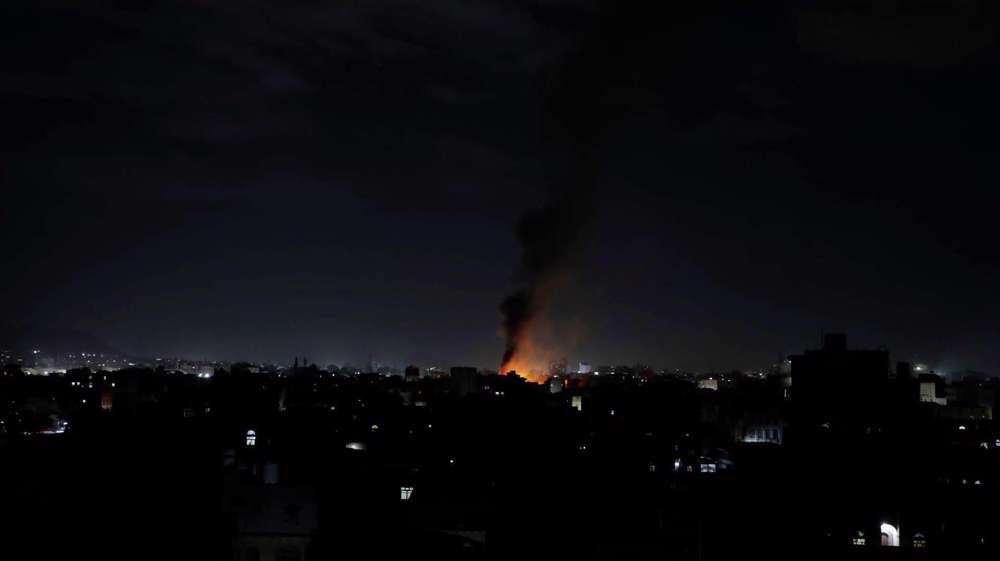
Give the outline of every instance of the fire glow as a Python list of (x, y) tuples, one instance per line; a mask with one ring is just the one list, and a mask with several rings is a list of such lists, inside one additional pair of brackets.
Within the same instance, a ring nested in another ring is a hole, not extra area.
[(553, 319), (547, 306), (553, 292), (558, 292), (554, 283), (550, 280), (543, 289), (536, 288), (532, 295), (534, 307), (525, 313), (513, 315), (523, 320), (513, 326), (507, 325), (501, 334), (507, 336), (505, 352), (500, 363), (499, 372), (504, 375), (512, 371), (525, 380), (536, 383), (545, 383), (558, 369), (557, 364), (564, 364), (566, 360), (565, 350), (574, 346), (582, 334), (582, 322), (577, 318), (570, 327)]
[(507, 361), (502, 363), (499, 372), (504, 373), (514, 372), (522, 378), (535, 383), (544, 383), (548, 378), (551, 363), (548, 359), (547, 354), (543, 351), (529, 338), (525, 338), (518, 342), (517, 350)]

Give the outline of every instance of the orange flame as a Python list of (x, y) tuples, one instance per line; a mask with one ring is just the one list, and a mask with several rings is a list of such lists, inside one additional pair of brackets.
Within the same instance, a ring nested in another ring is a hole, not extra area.
[(574, 348), (586, 336), (586, 324), (581, 315), (573, 316), (569, 321), (555, 322), (548, 312), (548, 302), (555, 293), (563, 293), (569, 282), (568, 275), (556, 271), (537, 286), (535, 295), (541, 303), (541, 312), (530, 317), (524, 327), (517, 335), (515, 354), (507, 362), (500, 365), (499, 372), (505, 374), (513, 371), (526, 380), (536, 383), (545, 383), (553, 373), (553, 365), (560, 359), (565, 360), (567, 350)]
[(499, 372), (503, 374), (513, 371), (522, 378), (535, 383), (545, 383), (548, 379), (551, 367), (551, 353), (539, 348), (530, 337), (525, 337), (519, 342), (517, 354), (510, 359), (507, 363), (501, 364)]

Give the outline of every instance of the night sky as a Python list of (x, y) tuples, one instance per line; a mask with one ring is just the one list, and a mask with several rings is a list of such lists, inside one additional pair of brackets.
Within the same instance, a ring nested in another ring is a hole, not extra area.
[[(319, 364), (380, 362), (496, 367), (504, 350), (499, 304), (518, 283), (517, 217), (558, 197), (587, 197), (580, 236), (563, 260), (547, 317), (549, 335), (569, 360), (697, 369), (751, 368), (817, 344), (822, 331), (848, 331), (853, 346), (888, 346), (895, 358), (919, 360), (949, 373), (965, 367), (1000, 374), (998, 210), (1000, 178), (1000, 8), (974, 0), (745, 2), (729, 1), (604, 3), (570, 0), (51, 2), (8, 0), (0, 6), (2, 130), (2, 320), (11, 324), (78, 329), (128, 353), (285, 362), (303, 354)], [(590, 154), (585, 172), (574, 161), (582, 145)]]

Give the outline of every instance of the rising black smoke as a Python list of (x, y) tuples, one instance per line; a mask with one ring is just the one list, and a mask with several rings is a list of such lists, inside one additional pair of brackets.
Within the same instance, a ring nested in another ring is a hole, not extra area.
[(550, 189), (549, 204), (524, 213), (516, 223), (515, 233), (521, 248), (518, 287), (501, 302), (502, 326), (506, 341), (501, 367), (502, 371), (518, 354), (532, 324), (548, 303), (549, 291), (557, 273), (565, 268), (568, 258), (581, 240), (594, 213), (594, 189), (597, 173), (596, 154), (615, 123), (620, 120), (621, 104), (615, 102), (614, 83), (617, 70), (616, 52), (615, 10), (602, 10), (594, 22), (594, 27), (584, 34), (579, 48), (546, 75), (543, 88), (544, 120), (543, 127), (554, 152), (567, 156)]
[(521, 285), (502, 301), (500, 308), (503, 317), (502, 325), (507, 339), (501, 366), (507, 365), (516, 354), (531, 323), (542, 310), (547, 302), (549, 283), (559, 267), (565, 263), (571, 250), (576, 246), (584, 230), (589, 211), (590, 194), (578, 192), (574, 196), (561, 199), (541, 208), (531, 210), (520, 217), (516, 226), (516, 236), (522, 248), (520, 271)]
[(544, 310), (554, 275), (565, 268), (567, 260), (581, 240), (598, 207), (594, 202), (600, 152), (610, 135), (626, 116), (641, 111), (649, 104), (668, 100), (668, 107), (661, 107), (678, 125), (704, 119), (703, 109), (712, 105), (711, 96), (705, 88), (693, 86), (708, 73), (681, 65), (692, 36), (684, 27), (693, 21), (706, 21), (725, 0), (706, 0), (697, 3), (597, 1), (590, 24), (567, 33), (578, 33), (578, 47), (544, 76), (543, 101), (545, 106), (543, 128), (554, 151), (568, 156), (551, 189), (548, 205), (525, 213), (517, 222), (516, 235), (522, 249), (518, 287), (501, 302), (502, 324), (506, 340), (502, 367), (516, 357), (533, 320)]

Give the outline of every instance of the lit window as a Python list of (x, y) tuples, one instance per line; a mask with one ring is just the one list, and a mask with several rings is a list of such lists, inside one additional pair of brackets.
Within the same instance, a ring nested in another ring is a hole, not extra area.
[(651, 463), (648, 467), (650, 473), (655, 473), (656, 471), (656, 465)]
[(702, 463), (700, 466), (701, 473), (715, 473), (717, 467), (715, 463)]
[(407, 501), (410, 499), (414, 489), (412, 486), (400, 486), (400, 499), (403, 501)]
[(856, 537), (852, 539), (852, 544), (856, 546), (863, 546), (867, 543), (864, 537)]
[(255, 446), (256, 442), (256, 432), (253, 430), (248, 430), (246, 433), (246, 446)]
[(881, 541), (881, 546), (898, 547), (899, 545), (899, 533), (896, 527), (888, 523), (883, 522), (880, 527)]
[(926, 540), (923, 534), (918, 533), (914, 535), (912, 544), (914, 548), (921, 549), (926, 548)]

